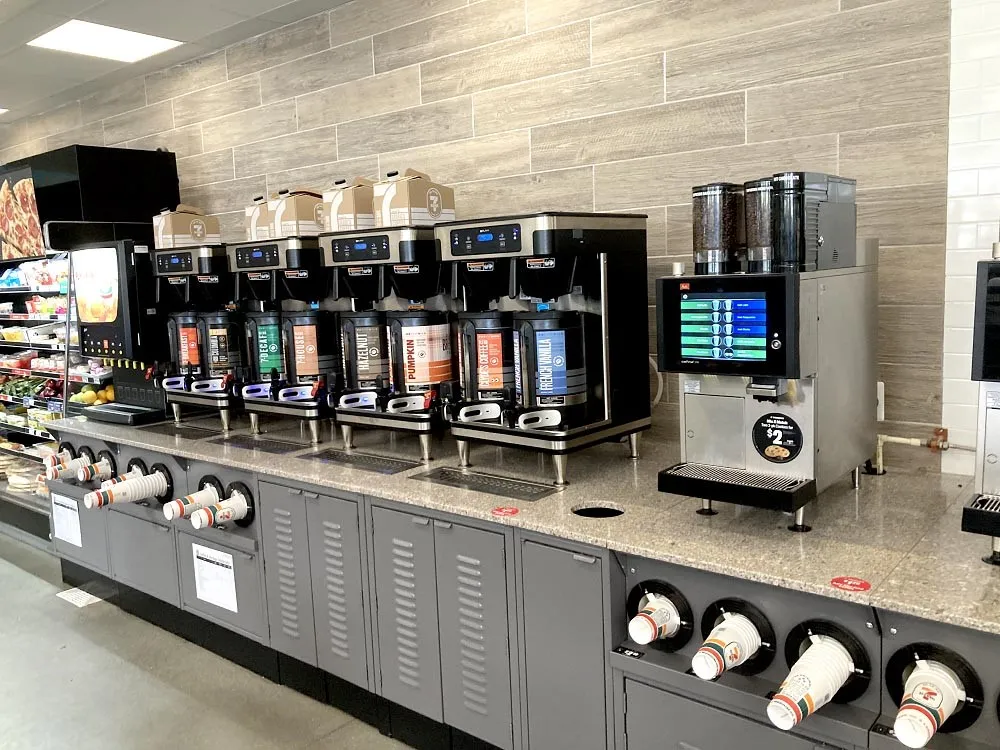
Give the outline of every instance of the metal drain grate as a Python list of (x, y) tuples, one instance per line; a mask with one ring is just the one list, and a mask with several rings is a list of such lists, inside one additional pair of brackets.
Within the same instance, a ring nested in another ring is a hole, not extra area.
[(300, 457), (327, 463), (333, 463), (351, 466), (363, 470), (388, 475), (395, 474), (415, 468), (421, 465), (419, 462), (355, 452), (351, 453), (335, 449), (328, 449), (311, 455), (307, 455)]
[(228, 437), (224, 436), (210, 441), (217, 444), (275, 454), (284, 454), (304, 449), (306, 445), (241, 435)]
[(486, 493), (524, 501), (534, 501), (556, 492), (557, 488), (551, 485), (512, 479), (500, 476), (444, 467), (411, 477), (411, 479), (434, 483), (456, 488)]
[(972, 502), (969, 507), (977, 511), (992, 513), (1000, 513), (1000, 496), (994, 495), (981, 495)]
[(791, 492), (808, 483), (809, 480), (773, 475), (760, 474), (734, 469), (697, 464), (680, 464), (664, 472), (680, 477), (705, 481), (718, 482), (765, 490), (770, 490), (782, 492)]
[(159, 434), (179, 437), (185, 439), (197, 440), (219, 434), (221, 430), (215, 430), (208, 428), (204, 428), (187, 425), (178, 425), (171, 423), (160, 424), (142, 427), (143, 431)]

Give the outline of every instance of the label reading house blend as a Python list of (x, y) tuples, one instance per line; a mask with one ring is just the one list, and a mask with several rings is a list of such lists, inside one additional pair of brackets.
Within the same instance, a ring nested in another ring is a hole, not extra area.
[(306, 377), (314, 377), (320, 374), (317, 341), (317, 330), (315, 325), (305, 325), (303, 326), (293, 326), (293, 352), (296, 374), (299, 378)]

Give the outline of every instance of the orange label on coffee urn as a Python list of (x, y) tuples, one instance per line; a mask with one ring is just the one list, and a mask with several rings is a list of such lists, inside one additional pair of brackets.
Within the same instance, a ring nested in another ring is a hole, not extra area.
[(196, 327), (192, 326), (188, 327), (180, 327), (178, 330), (180, 366), (196, 366), (200, 365), (200, 353), (198, 343), (198, 331)]
[(503, 388), (503, 369), (502, 334), (498, 333), (477, 334), (478, 387), (482, 389)]

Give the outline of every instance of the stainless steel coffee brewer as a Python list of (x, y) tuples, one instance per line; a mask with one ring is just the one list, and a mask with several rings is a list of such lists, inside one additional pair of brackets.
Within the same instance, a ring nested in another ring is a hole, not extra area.
[(252, 434), (260, 434), (262, 416), (298, 419), (308, 426), (311, 442), (318, 443), (321, 438), (320, 422), (329, 417), (327, 390), (337, 388), (341, 377), (339, 343), (336, 333), (336, 313), (319, 309), (319, 303), (329, 296), (332, 282), (330, 272), (322, 265), (322, 252), (316, 237), (306, 236), (227, 244), (229, 266), (236, 279), (236, 295), (246, 313), (246, 329), (250, 366), (246, 382), (240, 390), (244, 408), (249, 415)]
[(241, 318), (235, 307), (234, 276), (229, 272), (225, 246), (215, 245), (158, 250), (154, 252), (153, 265), (156, 281), (156, 305), (175, 310), (166, 317), (172, 363), (171, 370), (162, 378), (165, 400), (170, 405), (175, 422), (181, 423), (184, 407), (194, 408), (197, 414), (218, 413), (224, 433), (230, 431), (233, 412), (241, 406), (236, 383), (246, 363), (245, 344)]
[(975, 494), (963, 509), (962, 530), (991, 537), (992, 548), (983, 561), (1000, 566), (1000, 242), (993, 245), (993, 260), (979, 261), (977, 268), (977, 282), (973, 338), (972, 379), (980, 383), (979, 395), (978, 428), (975, 473)]
[(646, 216), (549, 212), (439, 224), (434, 231), (444, 259), (455, 264), (455, 295), (464, 311), (459, 317), (460, 384), (446, 395), (450, 429), (458, 443), (461, 464), (470, 466), (470, 442), (517, 446), (553, 455), (557, 485), (566, 485), (568, 454), (597, 443), (628, 438), (630, 457), (638, 458), (638, 434), (651, 425), (648, 377), (648, 328), (642, 289), (646, 276)]
[(430, 461), (433, 430), (443, 427), (440, 396), (443, 384), (454, 380), (453, 323), (449, 265), (442, 263), (432, 227), (409, 226), (333, 232), (320, 235), (325, 264), (334, 270), (334, 297), (351, 302), (352, 311), (341, 312), (341, 341), (343, 353), (344, 387), (335, 398), (335, 412), (346, 450), (354, 447), (354, 427), (370, 427), (418, 435), (423, 461)]
[[(659, 490), (703, 499), (701, 514), (712, 514), (714, 500), (796, 513), (792, 530), (807, 531), (804, 506), (824, 489), (852, 470), (856, 486), (860, 467), (872, 454), (875, 444), (876, 390), (877, 241), (856, 242), (855, 181), (817, 173), (783, 173), (745, 185), (746, 215), (711, 204), (727, 191), (694, 190), (695, 214), (714, 218), (695, 224), (695, 251), (717, 237), (732, 238), (710, 265), (696, 262), (696, 274), (657, 280), (658, 362), (660, 371), (679, 373), (681, 463), (659, 472)], [(716, 225), (746, 220), (745, 229)], [(747, 258), (735, 238), (747, 236)], [(714, 273), (735, 268), (746, 269), (747, 273)]]

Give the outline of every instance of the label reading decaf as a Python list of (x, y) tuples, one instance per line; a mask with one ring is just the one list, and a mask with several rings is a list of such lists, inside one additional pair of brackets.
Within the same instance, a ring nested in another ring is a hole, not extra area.
[(272, 368), (283, 374), (283, 365), (281, 347), (281, 335), (279, 326), (274, 324), (258, 325), (256, 333), (256, 341), (261, 378), (269, 378)]
[(393, 272), (398, 275), (414, 275), (420, 273), (420, 266), (415, 264), (409, 265), (393, 265)]
[(198, 332), (196, 327), (192, 326), (185, 326), (178, 329), (179, 351), (180, 365), (183, 367), (192, 366), (196, 367), (201, 364), (198, 343)]
[(755, 448), (759, 454), (767, 460), (774, 463), (786, 463), (795, 459), (801, 451), (803, 446), (803, 434), (797, 423), (785, 414), (777, 413), (770, 413), (760, 418), (755, 424), (752, 431), (752, 438)]
[(295, 372), (298, 377), (309, 376), (315, 376), (319, 374), (319, 362), (317, 342), (317, 330), (315, 325), (305, 325), (303, 326), (293, 326), (293, 348), (295, 364)]

